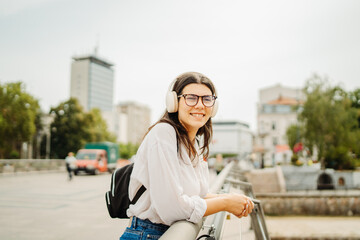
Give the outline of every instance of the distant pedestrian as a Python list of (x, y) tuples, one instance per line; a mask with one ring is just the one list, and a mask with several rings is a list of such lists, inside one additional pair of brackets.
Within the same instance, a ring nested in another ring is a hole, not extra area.
[(65, 160), (66, 164), (67, 171), (68, 173), (69, 181), (73, 180), (72, 179), (72, 172), (75, 167), (76, 162), (76, 158), (74, 156), (73, 152), (69, 152), (68, 155)]
[(217, 175), (223, 170), (224, 166), (223, 159), (221, 154), (217, 154), (216, 159), (216, 161), (214, 165), (214, 168), (217, 174)]

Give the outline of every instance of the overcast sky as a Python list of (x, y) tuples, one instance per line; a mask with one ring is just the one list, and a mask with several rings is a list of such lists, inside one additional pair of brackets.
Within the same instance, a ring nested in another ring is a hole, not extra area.
[(39, 100), (43, 111), (48, 112), (51, 106), (56, 106), (70, 97), (70, 75), (72, 56), (82, 54), (93, 53), (96, 44), (100, 56), (114, 63), (115, 76), (114, 103), (122, 101), (135, 101), (149, 106), (152, 111), (152, 121), (156, 121), (165, 109), (165, 94), (171, 81), (178, 75), (186, 71), (198, 71), (208, 76), (216, 85), (219, 97), (219, 111), (216, 120), (236, 120), (248, 123), (252, 130), (256, 130), (256, 107), (259, 89), (272, 86), (278, 83), (288, 87), (301, 88), (309, 77), (314, 73), (328, 77), (333, 85), (339, 84), (348, 91), (360, 88), (360, 0), (266, 0), (260, 1), (222, 0), (78, 0), (0, 0), (0, 83), (22, 80), (26, 85), (26, 90)]

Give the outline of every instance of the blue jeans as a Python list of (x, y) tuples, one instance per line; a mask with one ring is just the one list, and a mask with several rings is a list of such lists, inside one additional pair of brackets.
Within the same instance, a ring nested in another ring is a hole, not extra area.
[(120, 238), (120, 240), (140, 240), (155, 239), (159, 239), (169, 227), (169, 226), (163, 224), (159, 224), (153, 223), (147, 219), (145, 220), (140, 219), (134, 216), (132, 219), (131, 226), (127, 228), (123, 234)]

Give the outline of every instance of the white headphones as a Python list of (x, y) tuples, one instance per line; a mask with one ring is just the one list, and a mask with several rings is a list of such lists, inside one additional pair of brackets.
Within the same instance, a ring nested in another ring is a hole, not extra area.
[[(174, 85), (177, 79), (177, 77), (171, 84), (166, 95), (166, 108), (169, 113), (173, 113), (178, 111), (178, 96), (176, 92), (174, 91), (173, 90)], [(216, 99), (215, 101), (212, 112), (211, 117), (213, 117), (216, 115), (218, 108), (218, 102)], [(217, 96), (217, 93), (215, 88), (215, 96)]]

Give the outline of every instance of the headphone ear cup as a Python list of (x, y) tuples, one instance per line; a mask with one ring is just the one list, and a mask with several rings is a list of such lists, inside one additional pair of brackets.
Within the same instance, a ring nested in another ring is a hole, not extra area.
[(174, 91), (170, 91), (172, 92), (168, 92), (166, 96), (166, 108), (169, 113), (173, 113), (178, 111), (178, 102), (177, 93)]
[(218, 103), (219, 105), (218, 101), (215, 101), (215, 104), (214, 104), (212, 112), (211, 117), (215, 117), (216, 114), (218, 110)]

